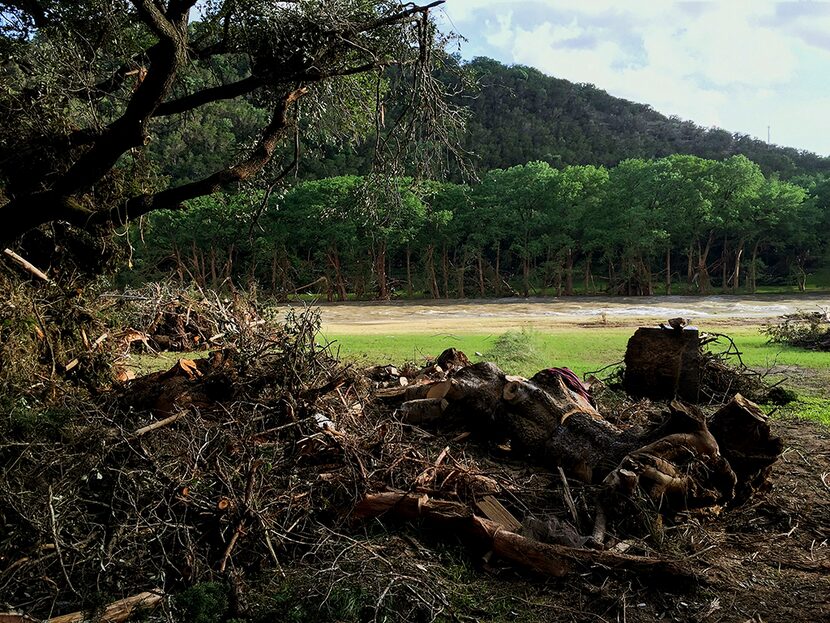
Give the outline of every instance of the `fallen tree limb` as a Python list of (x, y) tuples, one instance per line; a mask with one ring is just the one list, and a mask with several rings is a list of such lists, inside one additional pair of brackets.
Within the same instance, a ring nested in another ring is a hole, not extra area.
[(47, 282), (51, 281), (49, 277), (41, 270), (27, 260), (10, 249), (5, 248), (3, 253), (25, 270), (36, 277)]
[(50, 619), (45, 623), (81, 623), (94, 620), (103, 623), (118, 623), (130, 619), (137, 610), (151, 608), (160, 603), (163, 598), (163, 592), (159, 589), (143, 592), (133, 596), (113, 602), (107, 606), (99, 616), (88, 616), (89, 613), (82, 611), (56, 617)]
[(679, 562), (656, 557), (635, 556), (609, 551), (594, 550), (544, 543), (506, 530), (498, 523), (475, 515), (469, 507), (462, 503), (432, 499), (427, 496), (396, 492), (367, 494), (353, 510), (353, 518), (377, 517), (389, 513), (405, 519), (420, 518), (454, 528), (461, 535), (471, 536), (482, 545), (504, 559), (516, 565), (535, 572), (556, 577), (564, 576), (575, 566), (586, 568), (598, 567), (635, 572), (644, 576), (646, 580), (675, 585), (679, 582), (699, 584), (704, 578)]

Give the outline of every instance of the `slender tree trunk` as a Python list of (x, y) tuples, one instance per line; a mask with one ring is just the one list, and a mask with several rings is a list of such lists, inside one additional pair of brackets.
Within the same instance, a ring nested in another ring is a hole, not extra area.
[(386, 243), (382, 241), (376, 245), (375, 264), (375, 271), (376, 275), (378, 296), (381, 300), (385, 300), (389, 299), (389, 294), (387, 282), (386, 261)]
[(557, 264), (555, 275), (556, 296), (561, 297), (563, 293), (563, 281), (562, 268), (561, 264)]
[(729, 289), (728, 278), (729, 269), (728, 264), (729, 253), (728, 246), (728, 240), (724, 237), (721, 262), (721, 274), (722, 292), (727, 293)]
[(440, 298), (440, 291), (439, 293), (437, 278), (434, 259), (434, 245), (430, 244), (427, 248), (427, 267), (429, 286), (431, 296), (434, 300)]
[(529, 259), (524, 255), (522, 260), (523, 274), (523, 293), (524, 297), (528, 297), (530, 288), (529, 284), (530, 268), (530, 264)]
[(690, 292), (694, 287), (694, 269), (693, 265), (694, 251), (694, 241), (692, 241), (689, 246), (687, 257), (687, 287)]
[(482, 299), (486, 296), (485, 282), (483, 266), (483, 254), (481, 250), (479, 250), (477, 256), (478, 281), (479, 289), (479, 294)]
[(666, 295), (671, 295), (672, 286), (671, 259), (671, 246), (668, 246), (666, 250), (666, 280), (665, 285), (666, 291)]
[(757, 259), (759, 248), (760, 241), (756, 241), (753, 247), (750, 265), (750, 280), (749, 288), (751, 293), (756, 293), (757, 287), (756, 274), (757, 266)]
[(174, 243), (173, 251), (176, 264), (176, 270), (179, 282), (180, 283), (184, 283), (184, 273), (181, 254), (178, 245)]
[(495, 284), (496, 295), (500, 297), (502, 290), (502, 281), (500, 271), (501, 248), (501, 244), (499, 240), (496, 249), (495, 272), (495, 278), (496, 286)]
[(698, 272), (699, 270), (700, 288), (701, 294), (707, 294), (710, 284), (710, 277), (708, 267), (708, 258), (714, 238), (714, 231), (709, 234), (705, 248), (701, 252), (699, 242)]
[(228, 257), (225, 269), (225, 274), (224, 278), (233, 288), (233, 281), (232, 276), (233, 272), (233, 267), (234, 245), (232, 244), (228, 251)]
[(585, 259), (584, 282), (584, 292), (586, 295), (591, 293), (590, 287), (591, 281), (591, 261), (592, 259), (590, 254), (588, 254)]
[(337, 291), (337, 296), (339, 301), (346, 301), (347, 297), (347, 293), (342, 272), (342, 267), (339, 252), (336, 246), (332, 246), (327, 253), (330, 264), (334, 272), (334, 281)]
[(570, 296), (574, 295), (573, 282), (573, 261), (574, 261), (572, 248), (568, 248), (566, 258), (566, 274), (565, 295)]
[(444, 289), (444, 296), (447, 300), (450, 296), (449, 285), (449, 262), (448, 251), (445, 243), (442, 246), (442, 273)]
[(205, 276), (200, 263), (198, 251), (194, 240), (192, 243), (192, 260), (193, 276), (197, 284), (201, 287), (206, 287)]
[(741, 238), (736, 249), (734, 268), (732, 278), (732, 289), (733, 293), (737, 293), (740, 283), (740, 272), (741, 264), (745, 243), (745, 239)]
[(407, 295), (410, 300), (413, 296), (413, 286), (411, 272), (411, 247), (407, 244), (406, 251), (406, 266), (407, 288)]

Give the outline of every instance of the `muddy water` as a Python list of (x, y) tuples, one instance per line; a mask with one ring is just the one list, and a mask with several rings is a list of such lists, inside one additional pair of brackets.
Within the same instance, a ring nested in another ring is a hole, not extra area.
[(628, 297), (587, 297), (429, 301), (370, 302), (329, 304), (321, 304), (324, 330), (335, 333), (385, 333), (451, 331), (487, 332), (492, 330), (525, 327), (549, 330), (576, 326), (634, 326), (648, 322), (657, 322), (678, 316), (689, 318), (692, 324), (717, 325), (760, 325), (781, 315), (801, 310), (814, 310), (820, 307), (830, 308), (830, 295), (693, 296)]

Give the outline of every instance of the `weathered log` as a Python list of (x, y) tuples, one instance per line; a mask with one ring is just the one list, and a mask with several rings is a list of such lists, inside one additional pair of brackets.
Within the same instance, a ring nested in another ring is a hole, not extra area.
[(427, 382), (396, 387), (382, 388), (375, 391), (373, 396), (377, 399), (387, 403), (392, 403), (429, 398), (444, 398), (450, 389), (450, 380)]
[(670, 399), (679, 398), (691, 402), (697, 402), (699, 398), (702, 360), (698, 330), (692, 329), (679, 330), (656, 328), (639, 328), (629, 340), (625, 356), (625, 372), (623, 384), (627, 392), (632, 396), (656, 399)]
[[(81, 611), (50, 618), (44, 623), (83, 623), (95, 621), (102, 623), (118, 623), (126, 621), (135, 615), (138, 610), (154, 608), (163, 600), (163, 592), (159, 589), (143, 592), (111, 603), (104, 608), (102, 612)], [(20, 619), (22, 621), (32, 621), (29, 617)]]
[(402, 421), (409, 424), (420, 425), (430, 423), (439, 420), (442, 416), (448, 405), (447, 401), (441, 398), (426, 398), (422, 399), (410, 400), (402, 404), (398, 410), (398, 414)]
[(504, 529), (500, 524), (475, 515), (470, 508), (461, 503), (436, 500), (427, 497), (397, 492), (368, 494), (355, 508), (352, 517), (359, 518), (375, 517), (388, 513), (407, 519), (422, 518), (453, 529), (459, 534), (472, 537), (481, 545), (503, 559), (534, 572), (557, 577), (565, 575), (575, 566), (585, 569), (596, 567), (629, 571), (641, 574), (644, 580), (672, 583), (701, 581), (700, 577), (687, 566), (667, 559), (628, 555), (609, 551), (602, 551), (544, 543), (520, 535)]
[(661, 502), (661, 506), (669, 511), (710, 506), (727, 502), (734, 497), (736, 477), (728, 462), (721, 455), (717, 441), (707, 428), (704, 415), (698, 408), (674, 401), (670, 406), (671, 410), (667, 420), (656, 432), (657, 440), (645, 443), (625, 456), (617, 468), (606, 477), (604, 484), (607, 490), (631, 495), (637, 487), (653, 500)]
[(772, 466), (779, 458), (783, 450), (783, 440), (779, 437), (772, 435), (768, 422), (768, 418), (756, 404), (738, 393), (731, 401), (714, 414), (708, 428), (721, 448), (721, 452), (731, 466), (737, 477), (735, 501), (739, 503), (745, 500), (756, 491), (764, 490), (768, 487)]
[(452, 373), (463, 368), (472, 365), (465, 353), (454, 348), (448, 348), (442, 352), (434, 363), (448, 372)]

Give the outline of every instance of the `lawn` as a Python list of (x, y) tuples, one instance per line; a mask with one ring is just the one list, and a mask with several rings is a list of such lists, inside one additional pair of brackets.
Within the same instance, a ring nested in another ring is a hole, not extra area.
[[(506, 361), (505, 369), (510, 373), (529, 375), (543, 367), (564, 366), (571, 368), (580, 375), (622, 360), (632, 330), (625, 328), (591, 328), (569, 327), (558, 331), (547, 332), (528, 330), (510, 333), (456, 333), (367, 335), (355, 334), (324, 335), (325, 339), (333, 342), (343, 358), (366, 364), (416, 362), (436, 356), (445, 348), (454, 347), (463, 351), (474, 360), (489, 359)], [(830, 355), (767, 343), (766, 338), (755, 328), (721, 329), (732, 337), (741, 351), (743, 360), (749, 367), (768, 368), (772, 366), (794, 366), (811, 369), (830, 370)], [(727, 344), (722, 341), (712, 346), (712, 350), (722, 350)], [(505, 335), (515, 336), (505, 344)], [(483, 356), (473, 356), (477, 351)]]
[[(469, 333), (400, 334), (376, 335), (342, 334), (325, 336), (344, 359), (363, 365), (394, 363), (399, 364), (408, 361), (423, 362), (426, 358), (435, 357), (448, 346), (463, 350), (473, 361), (488, 360), (499, 364), (506, 372), (528, 376), (545, 367), (567, 366), (581, 376), (622, 360), (632, 330), (615, 328), (585, 328), (573, 327), (553, 332), (526, 330), (499, 334)], [(755, 369), (766, 370), (772, 367), (780, 371), (769, 378), (797, 391), (799, 400), (784, 407), (771, 406), (764, 408), (772, 415), (805, 418), (830, 424), (830, 354), (807, 351), (777, 344), (770, 344), (757, 328), (737, 328), (720, 332), (730, 335), (739, 349), (744, 363)], [(722, 339), (709, 347), (715, 351), (723, 351), (729, 343)]]

